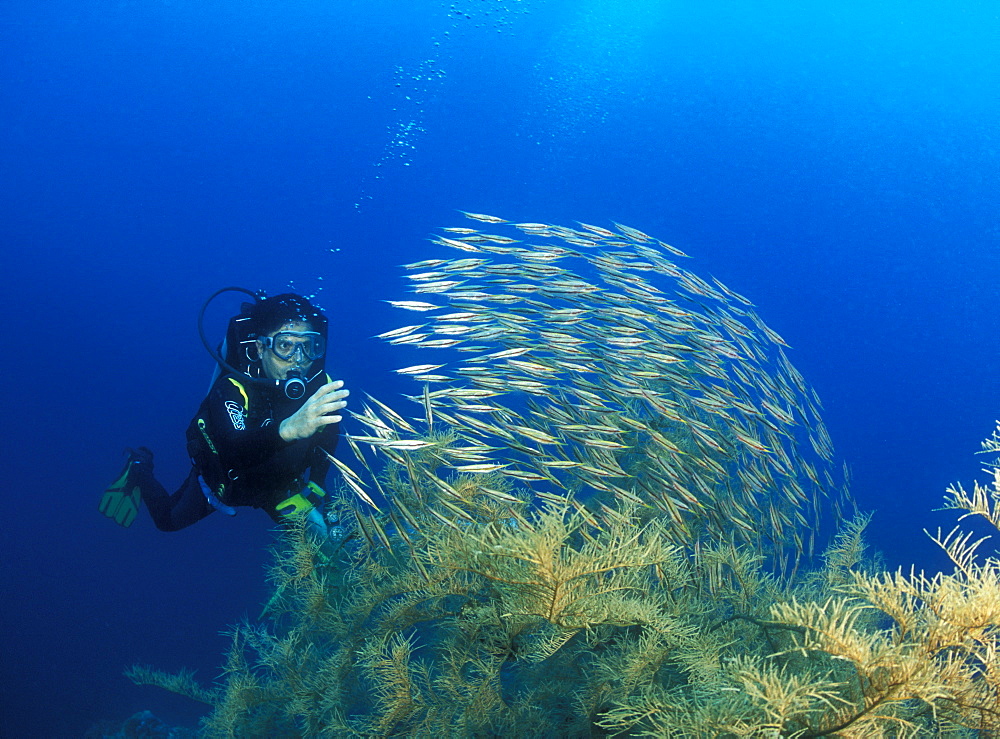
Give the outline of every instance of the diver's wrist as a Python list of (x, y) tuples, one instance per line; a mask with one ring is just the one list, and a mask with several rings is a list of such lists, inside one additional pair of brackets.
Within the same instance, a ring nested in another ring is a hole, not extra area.
[(286, 442), (294, 442), (298, 437), (295, 433), (292, 427), (291, 418), (289, 418), (282, 421), (279, 426), (279, 437)]

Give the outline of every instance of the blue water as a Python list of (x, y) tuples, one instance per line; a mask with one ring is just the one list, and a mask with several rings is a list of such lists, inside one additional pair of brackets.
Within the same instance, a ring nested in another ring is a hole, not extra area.
[(408, 298), (399, 264), (441, 254), (425, 238), (437, 226), (466, 225), (457, 208), (526, 221), (630, 224), (683, 248), (695, 258), (685, 265), (754, 299), (763, 318), (794, 347), (790, 358), (820, 393), (838, 453), (852, 467), (860, 507), (876, 512), (871, 537), (890, 567), (943, 564), (922, 529), (950, 528), (955, 515), (936, 511), (947, 483), (978, 475), (976, 451), (1000, 414), (998, 368), (1000, 27), (995, 3), (600, 0), (391, 0), (252, 2), (228, 0), (7, 0), (0, 5), (0, 225), (5, 397), (3, 515), (0, 530), (0, 735), (12, 737), (74, 737), (99, 720), (119, 721), (144, 708), (171, 722), (195, 726), (200, 706), (157, 689), (132, 686), (120, 671), (136, 661), (166, 669), (195, 668), (206, 681), (217, 675), (226, 624), (259, 614), (270, 522), (258, 511), (213, 517), (177, 534), (160, 534), (144, 514), (126, 531), (97, 514), (98, 494), (119, 470), (124, 446), (144, 444), (156, 450), (158, 476), (172, 489), (187, 472), (182, 433), (209, 382), (212, 366), (195, 333), (195, 315), (205, 297), (223, 285), (314, 293), (332, 318), (333, 370), (354, 390), (392, 400), (403, 389), (390, 370), (407, 363), (371, 336), (406, 322), (380, 300)]

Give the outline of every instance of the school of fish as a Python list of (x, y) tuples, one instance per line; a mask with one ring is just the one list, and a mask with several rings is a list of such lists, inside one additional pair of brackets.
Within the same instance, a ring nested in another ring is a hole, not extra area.
[[(439, 490), (448, 526), (466, 516), (455, 481), (476, 475), (482, 493), (512, 503), (511, 485), (491, 484), (502, 476), (540, 501), (571, 504), (597, 526), (602, 516), (616, 516), (615, 499), (655, 508), (672, 519), (679, 544), (714, 538), (752, 546), (789, 561), (811, 553), (823, 510), (839, 518), (851, 504), (845, 472), (834, 475), (832, 443), (820, 415), (820, 399), (786, 357), (784, 340), (759, 318), (751, 301), (714, 279), (708, 282), (678, 264), (687, 254), (634, 228), (615, 223), (612, 229), (580, 222), (575, 228), (539, 223), (511, 223), (492, 215), (464, 213), (475, 225), (445, 228), (431, 240), (444, 255), (404, 265), (416, 297), (388, 302), (414, 317), (407, 324), (379, 335), (389, 343), (437, 350), (432, 361), (395, 370), (421, 383), (412, 398), (423, 409), (417, 422), (373, 399), (354, 415), (369, 431), (345, 437), (359, 459), (371, 471), (365, 452), (383, 454)], [(376, 474), (367, 479), (338, 463), (347, 485), (375, 506), (368, 491), (379, 486)], [(404, 537), (415, 521), (411, 511), (390, 502), (395, 527)], [(435, 445), (431, 431), (452, 429), (460, 443)], [(364, 533), (389, 545), (387, 536), (372, 516)], [(432, 451), (436, 469), (415, 463), (416, 451)]]

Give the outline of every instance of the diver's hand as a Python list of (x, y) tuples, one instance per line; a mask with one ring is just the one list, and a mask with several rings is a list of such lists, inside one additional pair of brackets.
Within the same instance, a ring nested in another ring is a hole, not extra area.
[(345, 399), (349, 394), (349, 390), (343, 389), (344, 382), (339, 380), (324, 385), (315, 392), (296, 413), (280, 423), (279, 434), (283, 440), (290, 442), (309, 438), (330, 424), (342, 421), (342, 416), (336, 413), (347, 405)]

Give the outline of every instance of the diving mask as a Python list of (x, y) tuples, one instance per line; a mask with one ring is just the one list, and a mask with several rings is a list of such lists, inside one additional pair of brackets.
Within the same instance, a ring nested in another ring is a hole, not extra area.
[(280, 360), (291, 361), (300, 353), (303, 360), (311, 362), (322, 358), (325, 354), (325, 342), (323, 337), (320, 333), (311, 331), (280, 331), (273, 336), (266, 336), (259, 339), (265, 348), (270, 349)]

